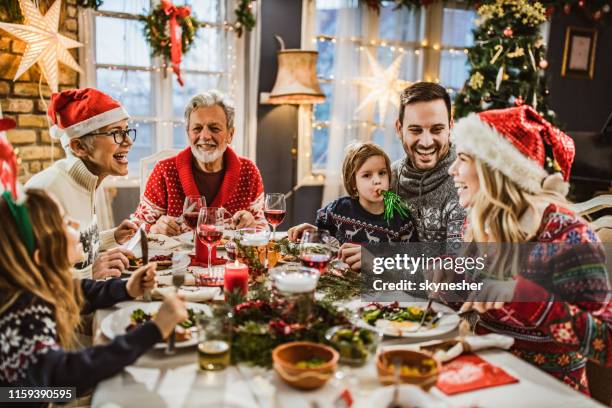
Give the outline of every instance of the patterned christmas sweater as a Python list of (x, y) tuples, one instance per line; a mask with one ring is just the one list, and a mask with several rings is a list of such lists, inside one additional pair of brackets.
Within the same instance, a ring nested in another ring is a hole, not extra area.
[[(139, 224), (144, 222), (147, 230), (163, 215), (178, 217), (183, 213), (184, 199), (186, 195), (202, 195), (199, 191), (193, 176), (192, 165), (193, 156), (189, 147), (173, 157), (160, 161), (154, 168), (147, 182), (146, 189), (136, 210), (130, 218)], [(223, 157), (225, 173), (221, 188), (211, 203), (206, 203), (210, 207), (224, 207), (231, 215), (240, 210), (249, 210), (254, 216), (257, 224), (265, 225), (265, 220), (263, 212), (263, 182), (258, 169), (254, 163), (248, 159), (238, 155), (228, 146)]]
[[(160, 331), (153, 322), (148, 322), (106, 344), (73, 351), (64, 350), (58, 343), (53, 307), (44, 301), (28, 292), (23, 292), (10, 297), (0, 291), (0, 305), (12, 304), (0, 312), (0, 387), (76, 387), (78, 395), (82, 395), (93, 388), (97, 383), (118, 373), (126, 366), (131, 364), (156, 343), (162, 339)], [(80, 282), (85, 301), (82, 313), (89, 313), (96, 309), (109, 307), (120, 301), (131, 299), (126, 290), (126, 281), (115, 279), (104, 281), (96, 281), (81, 278)]]
[(317, 211), (316, 226), (320, 229), (326, 229), (342, 243), (348, 242), (366, 244), (373, 244), (389, 242), (413, 242), (417, 240), (417, 235), (415, 230), (414, 221), (410, 215), (405, 220), (396, 215), (388, 222), (384, 220), (383, 214), (372, 214), (365, 210), (360, 204), (358, 200), (347, 196), (339, 198)]
[[(552, 204), (544, 212), (540, 228), (534, 241), (545, 245), (535, 245), (530, 251), (527, 265), (516, 279), (514, 301), (504, 304), (503, 309), (491, 311), (483, 315), (476, 328), (478, 334), (493, 332), (514, 336), (515, 342), (511, 350), (514, 354), (535, 365), (583, 393), (589, 394), (585, 367), (587, 359), (606, 366), (612, 366), (612, 304), (609, 300), (610, 286), (603, 246), (596, 235), (587, 223), (565, 208)], [(525, 301), (530, 300), (548, 299), (548, 301)]]

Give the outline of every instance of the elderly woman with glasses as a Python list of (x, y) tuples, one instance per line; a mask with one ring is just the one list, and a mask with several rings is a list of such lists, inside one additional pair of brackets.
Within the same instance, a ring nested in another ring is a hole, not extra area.
[(94, 204), (96, 190), (106, 176), (124, 176), (128, 174), (128, 161), (127, 156), (136, 138), (136, 130), (128, 128), (129, 115), (120, 103), (102, 92), (92, 88), (67, 90), (52, 95), (48, 115), (53, 125), (50, 130), (53, 137), (60, 139), (67, 157), (56, 162), (50, 167), (31, 178), (27, 184), (27, 188), (39, 188), (53, 194), (65, 209), (67, 214), (80, 222), (80, 238), (85, 254), (85, 259), (75, 266), (80, 277), (101, 279), (114, 276), (118, 277), (128, 265), (128, 256), (134, 255), (120, 247), (99, 254), (101, 250), (107, 249), (118, 243), (125, 243), (137, 230), (137, 225), (125, 219), (117, 228), (106, 231), (99, 231)]
[(177, 223), (177, 219), (183, 212), (183, 204), (186, 196), (204, 196), (209, 207), (223, 207), (232, 217), (232, 225), (237, 228), (266, 225), (263, 212), (263, 183), (259, 170), (251, 160), (237, 155), (229, 145), (234, 138), (234, 107), (221, 92), (213, 90), (192, 97), (185, 109), (186, 132), (189, 146), (175, 156), (158, 162), (150, 176), (139, 205), (131, 218), (138, 223), (144, 223), (147, 230), (170, 236), (179, 234), (186, 229), (185, 225)]

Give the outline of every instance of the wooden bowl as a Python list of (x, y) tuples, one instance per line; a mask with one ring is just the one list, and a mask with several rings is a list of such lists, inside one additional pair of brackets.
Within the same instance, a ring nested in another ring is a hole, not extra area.
[[(308, 342), (291, 342), (276, 347), (272, 353), (274, 368), (278, 375), (289, 385), (302, 390), (310, 390), (318, 388), (322, 386), (333, 376), (336, 369), (339, 357), (338, 352), (331, 347), (316, 343)], [(323, 359), (326, 362), (310, 368), (300, 368), (295, 364), (315, 358)]]
[(401, 383), (411, 384), (419, 386), (427, 392), (436, 383), (441, 367), (440, 363), (434, 359), (427, 353), (409, 350), (388, 350), (378, 354), (376, 361), (379, 381), (384, 385), (392, 384), (395, 382), (394, 371), (390, 366), (397, 357), (400, 360), (402, 365), (406, 365), (414, 367), (424, 366), (424, 360), (433, 360), (434, 364), (434, 368), (430, 371), (426, 373), (400, 373), (399, 379)]

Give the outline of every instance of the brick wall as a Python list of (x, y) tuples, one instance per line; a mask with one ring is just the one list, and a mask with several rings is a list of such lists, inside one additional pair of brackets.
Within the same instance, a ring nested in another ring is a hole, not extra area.
[[(25, 43), (11, 36), (6, 32), (0, 29), (0, 102), (4, 116), (13, 118), (17, 123), (17, 128), (7, 132), (8, 139), (18, 150), (18, 155), (22, 160), (20, 168), (20, 181), (25, 182), (34, 174), (50, 166), (52, 157), (56, 160), (64, 157), (64, 152), (57, 140), (52, 148), (46, 115), (46, 106), (49, 102), (51, 92), (43, 76), (42, 87), (42, 102), (39, 90), (39, 82), (41, 75), (38, 64), (32, 67), (20, 77), (13, 81), (14, 76), (20, 64), (25, 47)], [(63, 0), (60, 22), (60, 32), (67, 37), (78, 39), (77, 7), (76, 0)], [(59, 78), (60, 90), (78, 87), (78, 73), (60, 64)], [(46, 13), (46, 2), (41, 1), (41, 12)], [(71, 54), (78, 60), (77, 49), (70, 49)], [(7, 17), (0, 12), (0, 20), (7, 21)]]

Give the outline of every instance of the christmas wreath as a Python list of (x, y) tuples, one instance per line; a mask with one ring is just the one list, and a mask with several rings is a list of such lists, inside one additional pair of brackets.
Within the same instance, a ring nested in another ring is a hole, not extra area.
[(170, 60), (174, 71), (180, 84), (183, 85), (180, 69), (180, 65), (182, 54), (188, 52), (195, 38), (196, 32), (197, 22), (191, 15), (190, 7), (184, 6), (174, 6), (171, 1), (166, 0), (162, 0), (162, 2), (157, 6), (146, 16), (140, 17), (144, 24), (144, 34), (147, 41), (151, 46), (152, 55), (162, 57), (166, 63)]

